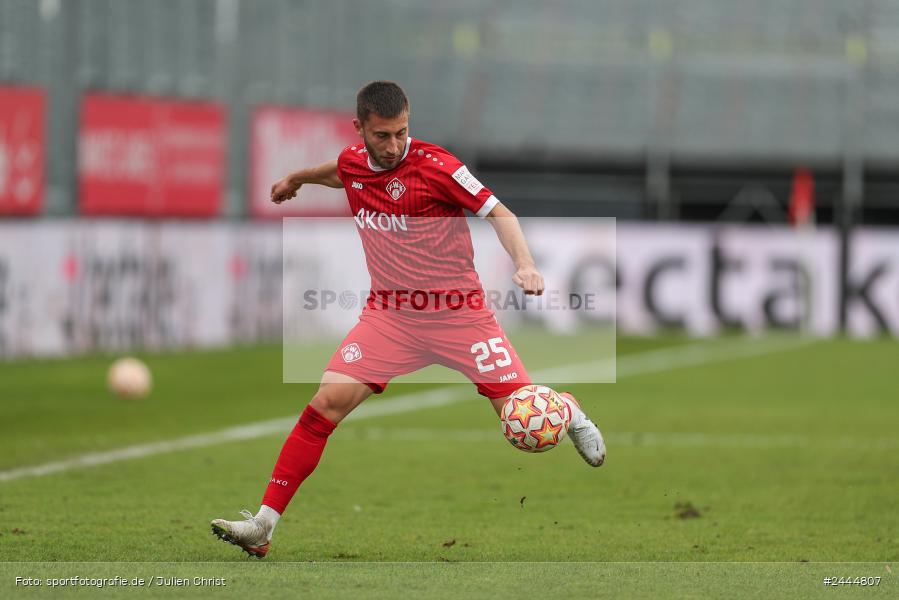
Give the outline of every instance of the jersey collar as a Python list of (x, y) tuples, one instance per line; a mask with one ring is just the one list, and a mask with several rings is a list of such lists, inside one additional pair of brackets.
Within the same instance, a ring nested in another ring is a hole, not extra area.
[[(366, 153), (368, 167), (373, 171), (378, 172), (382, 172), (388, 170), (377, 165), (372, 162), (370, 156)], [(397, 164), (397, 168), (401, 162), (405, 159), (408, 154), (411, 147), (412, 137), (408, 136), (404, 151), (402, 156), (400, 160)]]

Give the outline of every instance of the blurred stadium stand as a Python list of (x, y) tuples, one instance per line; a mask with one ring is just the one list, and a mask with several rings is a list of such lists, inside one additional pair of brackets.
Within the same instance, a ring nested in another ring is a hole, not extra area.
[(784, 222), (793, 171), (798, 165), (812, 168), (817, 182), (819, 222), (899, 223), (899, 0), (516, 0), (429, 2), (414, 0), (251, 0), (0, 0), (0, 83), (42, 86), (48, 98), (46, 215), (70, 215), (76, 213), (76, 139), (80, 96), (86, 91), (110, 91), (179, 98), (218, 100), (228, 108), (229, 153), (224, 217), (239, 218), (247, 215), (248, 125), (253, 107), (265, 103), (352, 109), (356, 89), (370, 79), (396, 79), (406, 88), (413, 102), (413, 133), (451, 148), (480, 172), (484, 180), (521, 214), (598, 215), (629, 218)]

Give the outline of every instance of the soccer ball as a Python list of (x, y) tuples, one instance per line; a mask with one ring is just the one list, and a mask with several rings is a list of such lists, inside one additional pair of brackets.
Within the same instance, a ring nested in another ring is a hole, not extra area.
[(152, 384), (152, 378), (148, 367), (140, 360), (131, 357), (127, 357), (116, 360), (109, 369), (107, 376), (107, 384), (110, 391), (120, 397), (133, 399), (142, 398), (149, 394)]
[(501, 425), (506, 438), (514, 447), (527, 452), (542, 452), (552, 449), (564, 439), (571, 417), (570, 407), (557, 392), (547, 386), (537, 385), (527, 385), (515, 391), (505, 403), (501, 411)]

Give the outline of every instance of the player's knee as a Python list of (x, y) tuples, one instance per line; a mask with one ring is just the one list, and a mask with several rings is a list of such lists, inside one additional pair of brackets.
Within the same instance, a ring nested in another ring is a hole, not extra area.
[(320, 388), (313, 396), (309, 404), (320, 413), (327, 416), (327, 413), (332, 413), (338, 408), (339, 404), (332, 394), (325, 388)]
[(355, 405), (352, 396), (346, 390), (334, 385), (324, 383), (312, 397), (310, 404), (315, 410), (333, 422), (338, 422), (344, 418), (352, 409)]

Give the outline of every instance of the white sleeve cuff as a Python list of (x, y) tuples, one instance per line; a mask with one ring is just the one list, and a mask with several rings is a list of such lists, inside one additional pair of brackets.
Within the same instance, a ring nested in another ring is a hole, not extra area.
[(485, 218), (500, 201), (493, 195), (490, 196), (476, 213), (479, 218)]

